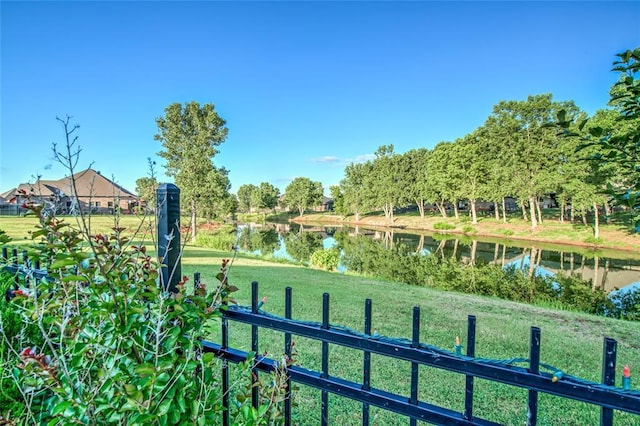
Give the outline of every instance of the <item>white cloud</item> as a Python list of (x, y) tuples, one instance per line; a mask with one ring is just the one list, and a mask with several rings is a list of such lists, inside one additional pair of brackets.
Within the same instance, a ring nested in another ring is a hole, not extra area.
[(348, 165), (352, 163), (363, 163), (375, 159), (375, 154), (363, 154), (357, 156), (354, 158), (342, 158), (334, 156), (325, 156), (313, 158), (310, 160), (315, 163), (321, 163), (335, 165), (340, 166), (344, 166)]

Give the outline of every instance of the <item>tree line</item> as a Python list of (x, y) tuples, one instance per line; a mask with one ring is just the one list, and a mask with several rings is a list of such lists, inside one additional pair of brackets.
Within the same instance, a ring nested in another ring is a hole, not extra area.
[(448, 216), (447, 208), (452, 207), (454, 217), (459, 217), (458, 206), (464, 201), (469, 207), (472, 223), (477, 223), (479, 202), (489, 203), (498, 220), (506, 221), (506, 201), (508, 197), (516, 198), (525, 221), (530, 221), (533, 229), (543, 221), (541, 201), (544, 196), (554, 195), (560, 207), (562, 222), (569, 205), (572, 218), (577, 213), (586, 225), (587, 211), (594, 213), (594, 231), (597, 239), (599, 213), (602, 209), (609, 218), (612, 210), (610, 200), (637, 211), (640, 199), (640, 166), (638, 160), (640, 144), (640, 84), (634, 75), (639, 71), (640, 49), (619, 54), (614, 69), (622, 74), (611, 89), (609, 108), (599, 110), (590, 118), (571, 101), (555, 101), (551, 94), (533, 95), (522, 101), (502, 101), (496, 104), (484, 124), (468, 134), (453, 141), (442, 141), (432, 149), (423, 148), (413, 149), (403, 154), (395, 153), (393, 144), (379, 147), (372, 161), (347, 166), (341, 184), (331, 187), (335, 210), (344, 215), (354, 215), (357, 221), (363, 213), (381, 209), (391, 223), (396, 207), (414, 203), (424, 219), (426, 207), (432, 206), (444, 217)]
[[(611, 200), (640, 212), (640, 166), (638, 162), (640, 143), (640, 82), (636, 77), (640, 61), (640, 48), (619, 54), (613, 68), (621, 75), (611, 89), (609, 107), (597, 111), (591, 118), (572, 101), (556, 101), (551, 94), (532, 95), (525, 100), (502, 101), (495, 105), (483, 125), (466, 135), (453, 141), (441, 141), (433, 149), (417, 148), (401, 154), (394, 152), (394, 145), (379, 146), (372, 161), (348, 164), (339, 184), (330, 188), (335, 210), (342, 215), (353, 215), (357, 221), (365, 213), (381, 209), (391, 224), (397, 208), (415, 204), (422, 218), (430, 207), (446, 218), (450, 213), (459, 218), (461, 203), (468, 204), (472, 222), (477, 224), (480, 202), (485, 207), (489, 204), (497, 219), (506, 221), (507, 198), (516, 199), (523, 217), (534, 229), (543, 221), (541, 199), (552, 194), (560, 207), (561, 221), (565, 221), (565, 211), (570, 211), (571, 219), (578, 214), (586, 225), (588, 212), (594, 213), (594, 237), (598, 237), (599, 213), (602, 209), (608, 219), (612, 211)], [(195, 236), (196, 216), (216, 218), (238, 211), (248, 212), (264, 209), (274, 209), (277, 204), (284, 204), (304, 215), (305, 209), (320, 204), (323, 194), (322, 184), (305, 177), (297, 177), (286, 187), (284, 196), (270, 183), (242, 185), (235, 195), (230, 193), (229, 170), (215, 165), (213, 160), (228, 133), (225, 120), (220, 117), (212, 104), (190, 102), (184, 105), (175, 103), (165, 108), (165, 115), (156, 119), (158, 131), (154, 138), (164, 147), (158, 154), (166, 160), (166, 174), (173, 177), (181, 190), (182, 206), (192, 217), (192, 235)], [(148, 202), (153, 202), (153, 190), (158, 184), (154, 176), (137, 179), (137, 193)]]

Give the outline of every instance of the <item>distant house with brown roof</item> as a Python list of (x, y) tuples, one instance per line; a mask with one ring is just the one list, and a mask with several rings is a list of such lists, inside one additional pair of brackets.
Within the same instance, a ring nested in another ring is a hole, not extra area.
[(66, 177), (59, 180), (39, 180), (34, 183), (22, 183), (18, 187), (2, 193), (0, 197), (4, 198), (6, 203), (21, 205), (29, 198), (36, 203), (43, 203), (49, 209), (60, 214), (72, 213), (80, 209), (97, 213), (113, 213), (117, 208), (126, 213), (139, 204), (139, 199), (135, 194), (107, 178), (97, 171), (90, 168)]

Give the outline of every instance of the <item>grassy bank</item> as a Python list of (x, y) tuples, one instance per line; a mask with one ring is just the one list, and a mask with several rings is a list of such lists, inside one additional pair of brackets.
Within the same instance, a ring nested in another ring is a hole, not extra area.
[[(473, 225), (468, 217), (464, 215), (458, 220), (453, 217), (443, 218), (439, 215), (429, 214), (423, 219), (416, 213), (406, 213), (395, 216), (393, 226), (397, 229), (435, 233), (446, 233), (462, 235), (495, 238), (503, 240), (524, 240), (564, 246), (570, 245), (592, 249), (606, 249), (618, 251), (627, 251), (637, 256), (640, 251), (640, 234), (633, 233), (629, 224), (618, 222), (600, 225), (600, 234), (597, 240), (593, 238), (593, 228), (578, 221), (561, 223), (553, 212), (548, 212), (548, 218), (535, 229), (531, 229), (531, 224), (520, 217), (512, 214), (505, 223), (488, 216), (479, 217), (477, 224)], [(300, 223), (342, 224), (375, 228), (389, 227), (389, 223), (383, 214), (369, 214), (356, 221), (353, 216), (342, 217), (338, 215), (325, 213), (306, 213), (302, 218), (293, 216), (291, 220)]]
[[(263, 309), (277, 315), (284, 315), (284, 287), (293, 287), (293, 318), (320, 322), (322, 293), (327, 292), (331, 295), (331, 322), (362, 331), (364, 300), (371, 297), (373, 304), (373, 328), (381, 335), (408, 338), (411, 334), (411, 313), (413, 306), (419, 306), (423, 312), (421, 342), (452, 350), (457, 334), (465, 341), (467, 315), (476, 315), (478, 331), (476, 356), (495, 359), (528, 358), (530, 326), (542, 328), (542, 362), (556, 367), (571, 375), (598, 382), (601, 376), (602, 341), (605, 336), (618, 340), (618, 386), (621, 367), (628, 363), (635, 372), (640, 366), (640, 324), (474, 296), (441, 291), (365, 278), (329, 273), (295, 266), (267, 263), (256, 259), (239, 256), (230, 270), (230, 281), (241, 289), (236, 295), (240, 304), (249, 304), (251, 280), (260, 282), (260, 297), (267, 296), (268, 300)], [(476, 384), (475, 411), (477, 415), (505, 424), (524, 424), (526, 417), (526, 391), (477, 379)], [(420, 400), (461, 411), (464, 403), (464, 377), (428, 368), (421, 368)], [(540, 397), (539, 425), (581, 425), (598, 423), (599, 410), (586, 404), (569, 402), (545, 395)], [(388, 360), (374, 356), (372, 382), (375, 387), (408, 395), (410, 365), (405, 362)], [(184, 252), (183, 273), (201, 272), (205, 282), (212, 284), (222, 258), (230, 254), (204, 249), (189, 248)], [(356, 351), (332, 346), (330, 353), (330, 373), (355, 381), (361, 381), (362, 354)], [(332, 424), (351, 425), (361, 424), (359, 405), (332, 395), (330, 416)], [(318, 391), (303, 388), (298, 395), (300, 424), (317, 424), (320, 402)], [(320, 369), (320, 343), (297, 338), (299, 363), (307, 368)], [(279, 356), (283, 350), (282, 337), (262, 332), (260, 350)], [(232, 344), (244, 350), (249, 350), (249, 328), (234, 323), (231, 334)], [(406, 420), (374, 409), (378, 424), (406, 424)], [(639, 417), (617, 413), (617, 425), (639, 424)]]

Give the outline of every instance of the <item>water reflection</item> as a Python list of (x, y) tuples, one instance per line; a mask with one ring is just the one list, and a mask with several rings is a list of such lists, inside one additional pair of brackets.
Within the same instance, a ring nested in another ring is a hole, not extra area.
[[(343, 256), (345, 246), (349, 246), (350, 251), (356, 249), (347, 242), (364, 236), (390, 249), (402, 245), (415, 253), (455, 259), (463, 264), (489, 263), (506, 267), (514, 267), (531, 276), (535, 275), (552, 276), (560, 272), (565, 274), (577, 276), (592, 283), (594, 289), (599, 288), (608, 292), (614, 289), (640, 285), (640, 255), (631, 259), (617, 258), (613, 256), (603, 257), (596, 254), (581, 254), (568, 247), (565, 251), (557, 250), (543, 249), (534, 244), (523, 242), (521, 246), (470, 239), (452, 238), (453, 236), (413, 234), (392, 229), (380, 230), (373, 230), (356, 227), (330, 227), (287, 224), (274, 224), (258, 225), (252, 224), (239, 226), (239, 247), (243, 251), (261, 255), (307, 263), (312, 253), (323, 248), (330, 248), (336, 245), (342, 250)], [(337, 270), (343, 272), (347, 269), (342, 263)], [(336, 240), (336, 231), (341, 242)]]

